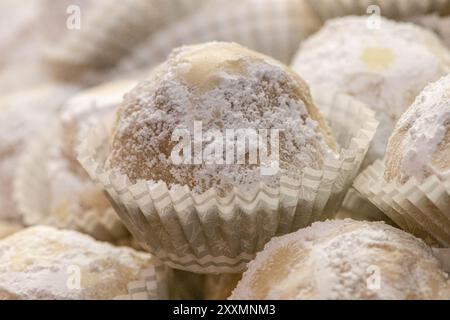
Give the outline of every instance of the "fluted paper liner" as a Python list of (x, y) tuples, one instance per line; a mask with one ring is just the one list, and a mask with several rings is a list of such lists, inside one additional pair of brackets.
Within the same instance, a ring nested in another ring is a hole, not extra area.
[(81, 215), (74, 214), (56, 218), (50, 213), (50, 190), (49, 186), (51, 177), (48, 169), (49, 151), (55, 143), (55, 140), (62, 136), (59, 122), (55, 122), (40, 136), (30, 142), (19, 162), (14, 183), (14, 197), (18, 208), (22, 215), (24, 223), (28, 225), (44, 224), (66, 229), (73, 229), (90, 235), (99, 240), (105, 240), (112, 241), (124, 238), (129, 236), (129, 234), (113, 209), (103, 212), (101, 216), (93, 210), (85, 212)]
[(345, 212), (347, 217), (357, 220), (374, 221), (384, 221), (389, 224), (393, 226), (394, 222), (379, 209), (352, 187), (351, 187), (348, 192), (343, 202), (342, 207)]
[(273, 189), (261, 183), (253, 195), (247, 194), (237, 187), (225, 197), (218, 197), (213, 188), (200, 195), (193, 194), (186, 185), (183, 189), (169, 190), (165, 183), (157, 183), (141, 180), (134, 184), (124, 175), (115, 170), (105, 169), (104, 164), (109, 150), (109, 136), (106, 127), (98, 126), (88, 134), (78, 149), (80, 162), (94, 180), (105, 190), (122, 220), (142, 246), (170, 267), (198, 273), (237, 273), (245, 270), (246, 265), (264, 246), (272, 237), (285, 234), (306, 226), (316, 221), (334, 217), (348, 188), (355, 176), (364, 157), (376, 129), (377, 123), (372, 112), (361, 103), (345, 95), (320, 92), (317, 96), (317, 102), (328, 117), (332, 129), (340, 139), (340, 144), (346, 146), (340, 152), (338, 160), (326, 161), (322, 170), (304, 169), (300, 178), (296, 180), (281, 176), (280, 187)]
[(416, 235), (422, 238), (431, 244), (439, 244), (445, 247), (450, 247), (450, 179), (442, 181), (433, 175), (429, 177), (422, 182), (418, 182), (415, 178), (410, 178), (406, 183), (402, 185), (395, 182), (386, 182), (383, 177), (384, 173), (384, 162), (378, 159), (374, 164), (366, 168), (357, 178), (354, 183), (354, 187), (363, 195), (381, 210), (403, 229)]
[(115, 297), (114, 300), (165, 300), (169, 299), (168, 278), (172, 271), (161, 263), (155, 260), (153, 266), (141, 270), (137, 280), (128, 283), (127, 288), (128, 294)]

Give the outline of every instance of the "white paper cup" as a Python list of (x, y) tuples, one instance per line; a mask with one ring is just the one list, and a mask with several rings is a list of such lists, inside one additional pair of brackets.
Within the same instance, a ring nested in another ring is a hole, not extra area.
[(395, 223), (379, 209), (352, 187), (351, 187), (348, 192), (343, 201), (342, 208), (344, 212), (341, 218), (351, 218), (355, 220), (376, 221), (383, 221), (391, 225), (395, 225)]
[(105, 169), (104, 164), (109, 150), (109, 136), (106, 128), (99, 126), (89, 133), (79, 147), (79, 161), (89, 174), (108, 194), (116, 210), (127, 227), (143, 247), (170, 267), (198, 273), (238, 273), (245, 270), (246, 265), (264, 246), (272, 237), (292, 232), (316, 221), (334, 217), (341, 204), (349, 186), (354, 179), (376, 129), (377, 122), (372, 111), (361, 103), (345, 95), (326, 92), (314, 91), (316, 100), (329, 121), (330, 126), (341, 145), (339, 159), (325, 162), (322, 170), (304, 169), (300, 178), (296, 180), (281, 176), (280, 187), (274, 189), (261, 184), (252, 196), (243, 192), (236, 186), (233, 191), (224, 197), (219, 197), (212, 188), (199, 196), (190, 192), (188, 187), (169, 190), (164, 182), (156, 183), (141, 180), (133, 185), (126, 176), (115, 170)]
[(381, 210), (399, 226), (403, 229), (422, 238), (430, 244), (438, 244), (445, 247), (450, 247), (450, 179), (442, 181), (435, 176), (430, 176), (422, 182), (419, 182), (414, 178), (409, 179), (405, 184), (401, 185), (395, 182), (386, 182), (383, 177), (384, 173), (384, 162), (378, 159), (374, 164), (366, 168), (357, 178), (354, 183), (354, 188)]

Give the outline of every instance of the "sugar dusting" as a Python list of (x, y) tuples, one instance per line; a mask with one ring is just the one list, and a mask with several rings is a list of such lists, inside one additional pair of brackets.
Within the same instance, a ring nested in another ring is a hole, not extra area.
[(428, 31), (412, 24), (394, 22), (380, 17), (380, 25), (379, 29), (372, 30), (367, 27), (367, 17), (346, 17), (328, 21), (322, 29), (303, 43), (292, 63), (293, 69), (299, 72), (310, 85), (330, 86), (355, 97), (366, 103), (370, 107), (376, 111), (380, 124), (368, 154), (369, 162), (383, 157), (388, 139), (398, 119), (414, 100), (417, 94), (430, 82), (435, 81), (450, 71), (450, 55), (448, 51), (435, 35)]
[[(375, 223), (361, 222), (347, 219), (313, 223), (312, 226), (282, 237), (272, 239), (250, 264), (241, 281), (232, 294), (231, 299), (445, 299), (450, 297), (450, 281), (429, 248), (420, 240), (400, 230), (379, 222)], [(280, 253), (287, 250), (290, 254), (280, 255)], [(279, 266), (286, 266), (274, 268), (275, 259)], [(377, 283), (377, 275), (379, 275), (379, 287)]]
[[(416, 99), (412, 105), (403, 115), (398, 122), (389, 144), (386, 161), (389, 173), (385, 176), (390, 180), (391, 176), (395, 175), (398, 181), (405, 182), (409, 177), (414, 177), (420, 181), (432, 174), (442, 179), (450, 176), (450, 74), (434, 83), (429, 84)], [(399, 144), (395, 143), (399, 135), (403, 135)], [(393, 163), (399, 163), (398, 168), (391, 168)], [(395, 157), (400, 157), (400, 161), (394, 161)], [(436, 156), (437, 152), (441, 153), (438, 158)]]
[[(187, 165), (174, 165), (169, 155), (175, 144), (170, 138), (176, 128), (185, 128), (192, 133), (194, 121), (202, 121), (203, 131), (215, 130), (225, 135), (225, 129), (282, 129), (280, 136), (280, 164), (282, 173), (297, 174), (305, 167), (320, 168), (325, 158), (335, 156), (327, 142), (322, 126), (309, 115), (312, 102), (308, 101), (309, 92), (301, 80), (278, 62), (234, 44), (211, 43), (198, 46), (183, 47), (174, 51), (166, 63), (159, 67), (150, 78), (128, 94), (120, 110), (113, 143), (113, 150), (108, 164), (119, 169), (132, 180), (143, 179), (166, 182), (169, 186), (188, 185), (196, 192), (202, 192), (214, 186), (219, 190), (225, 190), (237, 185), (250, 187), (261, 181), (273, 186), (279, 179), (279, 174), (271, 177), (261, 177), (260, 166), (232, 164), (228, 165), (209, 164)], [(202, 149), (213, 146), (213, 140), (201, 144)], [(250, 144), (250, 149), (257, 146)]]
[[(141, 253), (128, 248), (115, 247), (106, 243), (96, 241), (89, 237), (73, 231), (61, 231), (50, 227), (40, 226), (24, 230), (0, 241), (0, 301), (2, 296), (14, 296), (20, 299), (110, 299), (118, 295), (127, 293), (127, 283), (136, 280), (140, 269), (151, 265), (151, 256), (145, 253)], [(81, 289), (70, 287), (70, 276), (74, 274), (72, 270), (73, 266), (79, 267), (81, 271)]]

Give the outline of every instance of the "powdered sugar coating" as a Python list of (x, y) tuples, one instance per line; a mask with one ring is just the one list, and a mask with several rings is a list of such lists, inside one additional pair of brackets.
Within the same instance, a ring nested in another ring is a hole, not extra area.
[(450, 299), (450, 281), (430, 249), (422, 241), (407, 233), (382, 223), (361, 222), (347, 219), (313, 223), (313, 225), (282, 237), (272, 239), (250, 264), (241, 281), (233, 292), (231, 299)]
[[(127, 283), (137, 279), (139, 271), (143, 268), (151, 266), (151, 256), (145, 253), (141, 253), (128, 248), (115, 247), (106, 243), (96, 241), (89, 237), (73, 231), (60, 231), (54, 228), (41, 226), (26, 229), (0, 241), (0, 299), (110, 299), (118, 295), (127, 294)], [(81, 285), (79, 290), (69, 284), (73, 283), (70, 277), (75, 275), (77, 267), (81, 272)]]
[(428, 31), (412, 24), (394, 22), (380, 17), (379, 29), (369, 29), (370, 24), (367, 17), (346, 17), (328, 21), (322, 29), (303, 43), (292, 63), (293, 69), (299, 72), (309, 84), (334, 88), (360, 99), (377, 112), (377, 117), (380, 122), (378, 130), (368, 154), (368, 162), (383, 157), (388, 139), (399, 117), (410, 105), (423, 88), (430, 82), (435, 81), (450, 71), (450, 55), (448, 51), (436, 36)]
[[(334, 143), (325, 124), (312, 103), (308, 88), (300, 78), (279, 62), (235, 44), (214, 42), (200, 45), (184, 47), (175, 50), (166, 62), (156, 69), (150, 77), (127, 95), (119, 111), (112, 144), (112, 152), (108, 162), (111, 167), (118, 169), (133, 181), (140, 179), (166, 182), (169, 186), (188, 185), (195, 192), (202, 192), (214, 186), (218, 191), (225, 191), (234, 186), (246, 186), (250, 188), (261, 181), (275, 186), (280, 176), (264, 177), (260, 176), (260, 165), (235, 164), (225, 165), (216, 164), (174, 165), (170, 156), (176, 143), (170, 140), (175, 128), (185, 128), (192, 133), (194, 121), (201, 121), (203, 131), (216, 130), (224, 135), (227, 129), (282, 129), (280, 136), (280, 170), (297, 175), (304, 167), (321, 168), (326, 157), (332, 157)], [(212, 142), (202, 143), (202, 149)], [(258, 147), (250, 144), (250, 148)]]
[(436, 82), (428, 85), (416, 99), (410, 108), (400, 118), (389, 141), (386, 158), (386, 165), (385, 178), (389, 181), (393, 179), (400, 182), (405, 182), (411, 177), (415, 177), (418, 181), (422, 181), (431, 174), (435, 175), (442, 180), (450, 178), (450, 74)]

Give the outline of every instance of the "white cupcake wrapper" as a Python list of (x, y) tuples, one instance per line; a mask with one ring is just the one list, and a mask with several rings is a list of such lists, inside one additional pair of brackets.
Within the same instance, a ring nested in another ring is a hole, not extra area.
[(380, 15), (390, 18), (404, 18), (424, 13), (444, 11), (449, 4), (448, 0), (366, 0), (308, 0), (308, 1), (314, 9), (318, 16), (319, 16), (324, 20), (337, 17), (351, 15), (363, 15), (368, 13), (367, 10), (370, 5), (377, 5), (381, 10)]
[(130, 56), (125, 58), (118, 69), (125, 70), (135, 70), (145, 66), (152, 65), (162, 62), (173, 49), (183, 45), (212, 41), (222, 41), (235, 42), (275, 58), (288, 64), (296, 51), (301, 41), (313, 32), (319, 29), (321, 22), (314, 14), (305, 0), (230, 0), (228, 1), (216, 1), (211, 4), (200, 9), (193, 14), (182, 19), (162, 30), (136, 48)]
[[(349, 186), (357, 172), (376, 129), (377, 123), (372, 112), (362, 104), (347, 96), (340, 94), (335, 95), (323, 92), (317, 95), (319, 102), (328, 113), (333, 131), (347, 131), (345, 143), (349, 148), (341, 150), (339, 160), (327, 161), (322, 170), (304, 169), (300, 181), (281, 176), (280, 187), (273, 189), (261, 184), (253, 196), (236, 189), (224, 198), (218, 197), (213, 188), (200, 195), (194, 195), (186, 186), (183, 190), (169, 191), (164, 183), (153, 184), (142, 180), (132, 184), (127, 177), (114, 170), (105, 169), (103, 165), (108, 149), (108, 132), (104, 127), (98, 126), (90, 133), (79, 147), (79, 161), (91, 176), (109, 195), (113, 205), (125, 224), (142, 246), (170, 267), (201, 273), (237, 273), (243, 271), (246, 265), (263, 246), (273, 237), (288, 233), (308, 225), (314, 221), (327, 219), (335, 215)], [(353, 133), (350, 139), (348, 132)]]
[(140, 271), (138, 279), (127, 284), (128, 294), (115, 297), (114, 300), (165, 300), (169, 299), (168, 278), (171, 270), (156, 261), (154, 266)]
[(125, 227), (116, 214), (112, 209), (105, 212), (100, 215), (93, 210), (85, 212), (81, 215), (73, 215), (63, 218), (56, 219), (51, 214), (49, 206), (51, 202), (49, 188), (51, 181), (48, 167), (49, 151), (55, 143), (55, 139), (61, 138), (60, 126), (60, 122), (55, 122), (40, 136), (30, 142), (19, 162), (14, 183), (14, 195), (15, 201), (19, 210), (22, 214), (24, 223), (29, 226), (39, 224), (53, 225), (60, 228), (73, 229), (90, 235), (97, 239), (112, 241), (124, 238), (130, 236)]
[(378, 159), (374, 164), (366, 168), (357, 178), (354, 183), (354, 188), (381, 210), (403, 229), (412, 233), (431, 243), (438, 243), (446, 247), (450, 247), (450, 180), (441, 181), (435, 176), (430, 176), (421, 183), (414, 178), (409, 179), (403, 186), (395, 182), (386, 182), (383, 177), (384, 173), (384, 162)]
[(348, 217), (356, 220), (377, 221), (384, 221), (392, 225), (394, 223), (379, 209), (352, 187), (349, 190), (343, 202), (342, 207), (346, 212), (346, 217)]

